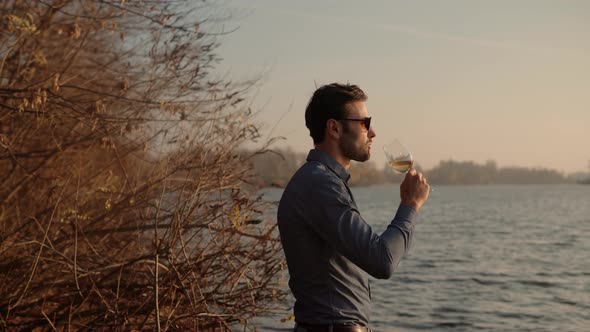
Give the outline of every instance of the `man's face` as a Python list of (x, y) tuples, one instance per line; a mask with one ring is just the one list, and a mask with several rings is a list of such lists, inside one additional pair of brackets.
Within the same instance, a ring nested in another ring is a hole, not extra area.
[[(339, 142), (340, 149), (343, 156), (349, 159), (361, 162), (369, 160), (371, 148), (372, 140), (376, 135), (375, 131), (371, 127), (368, 131), (362, 122), (358, 121), (341, 121), (344, 130)], [(369, 116), (365, 103), (361, 101), (356, 101), (347, 105), (348, 113), (345, 118), (352, 119), (363, 119)]]

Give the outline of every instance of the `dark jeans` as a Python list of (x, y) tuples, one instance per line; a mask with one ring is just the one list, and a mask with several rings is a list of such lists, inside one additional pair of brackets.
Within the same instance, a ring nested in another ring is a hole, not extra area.
[(338, 325), (314, 325), (300, 324), (296, 323), (293, 331), (296, 332), (373, 332), (370, 328), (362, 326)]

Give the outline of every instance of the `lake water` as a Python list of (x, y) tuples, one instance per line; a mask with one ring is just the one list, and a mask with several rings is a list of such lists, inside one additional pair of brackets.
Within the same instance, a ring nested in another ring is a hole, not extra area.
[[(378, 331), (590, 331), (590, 185), (502, 185), (498, 186), (437, 186), (419, 215), (412, 249), (402, 262), (391, 280), (371, 280), (373, 309), (370, 327)], [(379, 232), (383, 231), (394, 214), (399, 202), (399, 187), (395, 185), (351, 188), (363, 217)], [(290, 315), (294, 299), (290, 297), (284, 305), (285, 312), (253, 321), (260, 331), (284, 331), (292, 328), (293, 321), (281, 322), (281, 318)], [(267, 189), (265, 198), (271, 201), (280, 199), (281, 189)]]

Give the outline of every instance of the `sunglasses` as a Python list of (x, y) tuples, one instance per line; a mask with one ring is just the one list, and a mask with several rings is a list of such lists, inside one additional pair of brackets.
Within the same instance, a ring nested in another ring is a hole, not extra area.
[(338, 120), (339, 121), (351, 121), (362, 122), (367, 131), (371, 130), (370, 129), (371, 119), (371, 117), (365, 117), (367, 118), (358, 119), (350, 118), (346, 118)]

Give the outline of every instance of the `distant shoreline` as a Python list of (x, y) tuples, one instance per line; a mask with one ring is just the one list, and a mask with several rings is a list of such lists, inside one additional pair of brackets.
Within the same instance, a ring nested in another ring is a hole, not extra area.
[[(423, 172), (427, 178), (429, 183), (433, 185), (474, 185), (521, 184), (590, 184), (590, 172), (581, 172), (569, 174), (565, 174), (557, 170), (541, 168), (507, 167), (499, 167), (495, 161), (489, 160), (483, 164), (471, 161), (441, 160), (438, 165), (430, 169), (422, 169), (419, 165), (415, 165), (417, 169)], [(292, 176), (305, 161), (306, 155), (289, 149), (283, 150), (278, 149), (274, 153), (256, 154), (252, 161), (253, 172), (258, 186), (284, 188)], [(400, 183), (403, 179), (403, 174), (392, 171), (386, 164), (381, 167), (372, 162), (361, 163), (355, 162), (350, 165), (349, 172), (351, 176), (349, 182), (349, 186), (367, 186), (375, 184)]]

